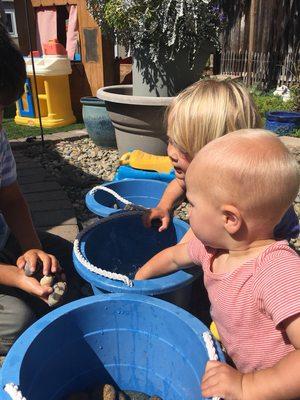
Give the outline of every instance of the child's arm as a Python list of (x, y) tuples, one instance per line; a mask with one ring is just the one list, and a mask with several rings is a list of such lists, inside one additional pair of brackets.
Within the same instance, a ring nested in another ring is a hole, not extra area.
[(59, 264), (55, 257), (42, 251), (42, 247), (40, 241), (34, 228), (27, 204), (20, 190), (17, 182), (15, 182), (10, 185), (0, 189), (0, 209), (6, 221), (12, 232), (18, 241), (24, 253), (18, 260), (17, 263), (18, 267), (23, 268), (26, 262), (29, 261), (34, 270), (37, 260), (40, 259), (43, 263), (43, 273), (47, 275), (50, 271), (54, 274), (59, 268)]
[(145, 215), (144, 223), (146, 227), (151, 227), (151, 221), (155, 219), (161, 219), (161, 225), (159, 229), (159, 233), (164, 230), (168, 227), (170, 220), (170, 214), (173, 208), (176, 203), (183, 200), (185, 195), (185, 186), (180, 182), (176, 179), (170, 182), (165, 191), (159, 203), (156, 208), (151, 209), (149, 213)]
[(208, 397), (219, 396), (225, 399), (236, 400), (291, 400), (300, 398), (300, 318), (299, 314), (294, 317), (290, 318), (285, 322), (284, 327), (287, 335), (291, 343), (296, 349), (284, 357), (273, 367), (251, 373), (242, 374), (233, 368), (223, 363), (215, 361), (208, 362), (201, 386), (203, 396)]
[(135, 280), (144, 280), (163, 275), (185, 268), (192, 266), (193, 263), (189, 255), (188, 250), (188, 243), (184, 243), (182, 244), (178, 244), (172, 247), (166, 249), (157, 254), (139, 269), (135, 276)]
[(47, 302), (48, 297), (53, 291), (52, 287), (46, 286), (41, 286), (39, 282), (34, 278), (26, 276), (24, 270), (21, 270), (14, 266), (5, 264), (0, 264), (0, 284), (3, 285), (17, 288), (22, 290), (32, 295), (39, 297), (43, 301)]

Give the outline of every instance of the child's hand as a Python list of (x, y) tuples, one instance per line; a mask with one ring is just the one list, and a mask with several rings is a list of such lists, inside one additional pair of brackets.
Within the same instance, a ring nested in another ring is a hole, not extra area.
[(23, 269), (25, 266), (26, 262), (28, 262), (33, 273), (35, 271), (38, 260), (40, 260), (43, 265), (43, 275), (47, 275), (51, 273), (55, 274), (61, 270), (59, 263), (56, 257), (41, 250), (37, 249), (31, 249), (18, 258), (17, 263), (16, 263), (18, 268)]
[(17, 287), (21, 289), (30, 294), (40, 298), (42, 300), (47, 303), (48, 301), (48, 297), (53, 291), (53, 289), (49, 286), (41, 286), (41, 285), (36, 278), (26, 276), (24, 270), (20, 269), (16, 271), (18, 275), (17, 282)]
[(143, 217), (143, 222), (145, 226), (145, 227), (150, 228), (153, 220), (157, 220), (157, 219), (161, 221), (161, 224), (158, 230), (160, 232), (161, 232), (168, 228), (168, 226), (170, 222), (170, 212), (166, 209), (164, 209), (157, 207), (156, 208), (150, 209), (149, 212), (145, 213)]
[(212, 397), (220, 397), (226, 400), (240, 400), (244, 399), (243, 394), (242, 387), (242, 383), (243, 375), (235, 369), (228, 365), (224, 363), (217, 361), (207, 361), (205, 373), (203, 377), (201, 386), (202, 392), (202, 396), (207, 398)]
[(134, 280), (142, 280), (147, 279), (142, 275), (145, 275), (141, 272), (140, 271), (142, 270), (138, 270), (136, 274), (135, 275)]

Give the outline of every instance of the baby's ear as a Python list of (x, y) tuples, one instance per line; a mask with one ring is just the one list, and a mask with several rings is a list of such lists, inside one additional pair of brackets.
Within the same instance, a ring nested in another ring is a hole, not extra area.
[(235, 206), (229, 205), (225, 205), (223, 206), (222, 207), (222, 211), (223, 217), (224, 227), (229, 234), (232, 235), (236, 233), (240, 230), (242, 223), (242, 219), (241, 215), (239, 211)]

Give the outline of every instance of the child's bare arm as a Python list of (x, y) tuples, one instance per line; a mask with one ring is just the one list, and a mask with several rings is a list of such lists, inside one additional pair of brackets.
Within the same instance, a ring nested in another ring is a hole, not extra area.
[(179, 200), (183, 200), (185, 193), (185, 186), (175, 179), (170, 182), (165, 191), (159, 203), (156, 208), (151, 209), (149, 213), (145, 215), (145, 219), (144, 220), (145, 226), (150, 227), (151, 225), (151, 221), (155, 219), (160, 219), (162, 224), (159, 229), (160, 232), (164, 230), (168, 227), (170, 220), (170, 213), (174, 206)]
[(187, 242), (182, 244), (178, 244), (172, 247), (166, 249), (157, 254), (145, 264), (139, 270), (135, 276), (135, 280), (144, 280), (163, 275), (185, 268), (192, 265), (192, 261), (189, 255), (188, 250), (188, 246)]
[(27, 204), (20, 190), (18, 183), (15, 182), (10, 185), (0, 189), (0, 209), (4, 216), (6, 221), (14, 235), (17, 239), (24, 253), (18, 258), (17, 265), (19, 268), (23, 268), (26, 262), (29, 262), (33, 270), (35, 269), (37, 261), (40, 260), (43, 264), (43, 274), (54, 273), (60, 269), (58, 262), (55, 257), (44, 252), (37, 234), (33, 225), (29, 209)]
[(53, 289), (49, 286), (42, 286), (35, 278), (26, 276), (23, 269), (18, 269), (16, 266), (4, 264), (0, 264), (0, 284), (21, 289), (26, 292), (37, 297), (46, 302), (48, 298), (49, 294), (53, 292)]
[(291, 400), (300, 398), (300, 314), (295, 317), (291, 318), (285, 322), (285, 329), (288, 337), (295, 350), (289, 353), (283, 358), (273, 367), (251, 373), (242, 374), (226, 364), (214, 361), (208, 363), (201, 387), (203, 396), (208, 397), (219, 396), (225, 399), (236, 400)]

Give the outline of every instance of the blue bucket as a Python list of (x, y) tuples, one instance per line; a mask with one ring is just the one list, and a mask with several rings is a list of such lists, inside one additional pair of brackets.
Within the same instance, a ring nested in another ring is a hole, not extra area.
[[(156, 180), (140, 179), (126, 179), (126, 180), (111, 182), (101, 185), (113, 190), (127, 200), (137, 205), (140, 205), (149, 208), (153, 208), (157, 206), (167, 186), (167, 183)], [(85, 201), (88, 209), (97, 215), (104, 217), (106, 217), (114, 213), (122, 211), (125, 205), (114, 197), (114, 196), (104, 191), (98, 190), (93, 194), (91, 190), (87, 193)], [(115, 204), (118, 208), (114, 208)]]
[[(184, 235), (190, 226), (176, 217), (166, 231), (158, 232), (157, 228), (145, 228), (142, 222), (142, 212), (126, 212), (112, 215), (106, 218), (102, 219), (79, 236), (79, 247), (81, 255), (92, 264), (108, 271), (126, 275), (133, 278), (135, 271), (158, 252), (177, 243)], [(158, 278), (142, 281), (133, 281), (133, 287), (127, 286), (122, 282), (106, 278), (96, 274), (87, 269), (73, 250), (73, 262), (77, 271), (85, 280), (91, 284), (95, 294), (106, 293), (121, 293), (140, 294), (154, 296), (171, 302), (188, 310), (191, 310), (192, 283), (201, 273), (200, 267), (183, 270)]]
[(298, 112), (276, 111), (266, 112), (266, 121), (265, 128), (276, 133), (281, 136), (285, 135), (294, 130), (300, 127), (300, 113)]
[[(2, 369), (0, 399), (7, 400), (11, 398), (1, 389), (4, 385), (11, 382), (17, 385), (28, 400), (62, 400), (71, 393), (92, 388), (98, 384), (109, 383), (123, 390), (139, 391), (151, 395), (156, 394), (164, 400), (201, 400), (200, 384), (208, 358), (207, 351), (202, 335), (207, 329), (199, 320), (174, 305), (150, 297), (134, 295), (115, 294), (108, 296), (90, 297), (73, 302), (49, 313), (26, 330), (15, 343), (6, 358)], [(223, 362), (223, 355), (218, 345), (216, 345), (218, 355)]]

